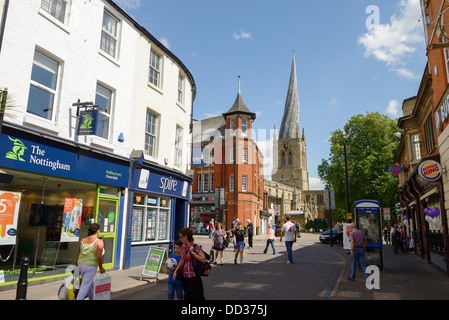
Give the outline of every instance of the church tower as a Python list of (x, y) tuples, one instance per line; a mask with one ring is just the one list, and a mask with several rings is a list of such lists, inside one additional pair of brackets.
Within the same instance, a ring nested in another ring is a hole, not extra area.
[(299, 116), (300, 112), (299, 105), (298, 87), (296, 71), (295, 57), (293, 54), (289, 85), (286, 100), (281, 126), (279, 132), (279, 137), (276, 137), (276, 132), (273, 138), (274, 142), (274, 148), (273, 152), (277, 157), (277, 164), (275, 160), (273, 167), (272, 180), (288, 185), (293, 186), (301, 190), (309, 190), (309, 177), (307, 169), (307, 149), (304, 129), (300, 132)]

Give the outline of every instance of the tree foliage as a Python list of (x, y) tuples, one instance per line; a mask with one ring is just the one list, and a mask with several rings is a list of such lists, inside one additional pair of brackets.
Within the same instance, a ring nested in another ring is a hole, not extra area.
[[(398, 189), (398, 180), (388, 172), (388, 168), (395, 163), (395, 156), (400, 140), (392, 134), (400, 131), (395, 120), (376, 112), (363, 115), (359, 114), (351, 118), (344, 126), (346, 137), (351, 212), (353, 213), (353, 205), (354, 201), (365, 199), (371, 199), (379, 201), (382, 207), (391, 207), (396, 203), (395, 196)], [(318, 167), (318, 173), (321, 179), (326, 182), (326, 187), (334, 189), (336, 206), (333, 216), (334, 221), (342, 221), (346, 219), (347, 204), (346, 197), (346, 183), (344, 157), (344, 146), (343, 131), (338, 129), (331, 133), (330, 144), (330, 154), (328, 159), (322, 159), (322, 163)]]

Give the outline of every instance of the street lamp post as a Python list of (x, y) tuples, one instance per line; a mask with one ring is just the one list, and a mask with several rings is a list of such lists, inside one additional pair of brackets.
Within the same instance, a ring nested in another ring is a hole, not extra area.
[(347, 153), (347, 149), (346, 142), (347, 136), (345, 132), (343, 132), (344, 146), (344, 152), (345, 166), (346, 184), (347, 205), (347, 214), (349, 214), (351, 213), (350, 204), (350, 196), (349, 185), (348, 168)]

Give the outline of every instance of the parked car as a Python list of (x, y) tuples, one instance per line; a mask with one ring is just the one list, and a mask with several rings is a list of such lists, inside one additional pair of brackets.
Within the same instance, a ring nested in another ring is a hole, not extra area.
[[(323, 243), (330, 243), (330, 229), (320, 234), (320, 241)], [(332, 227), (332, 237), (333, 243), (336, 243), (336, 238), (338, 230), (338, 227), (334, 227), (333, 229)]]

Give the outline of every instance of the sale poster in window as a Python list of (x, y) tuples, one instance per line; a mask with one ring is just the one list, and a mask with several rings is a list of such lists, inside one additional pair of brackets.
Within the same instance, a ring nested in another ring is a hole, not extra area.
[(74, 198), (65, 198), (63, 219), (62, 223), (61, 238), (60, 242), (79, 242), (79, 237), (82, 214), (83, 200)]
[(0, 190), (0, 245), (10, 245), (16, 243), (17, 228), (17, 224), (20, 204), (21, 197), (21, 193), (4, 191)]

